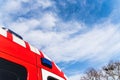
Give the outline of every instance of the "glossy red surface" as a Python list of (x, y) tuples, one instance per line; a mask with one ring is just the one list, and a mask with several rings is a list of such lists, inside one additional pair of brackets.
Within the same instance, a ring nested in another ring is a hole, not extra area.
[[(24, 42), (26, 47), (24, 47), (18, 44), (13, 41), (13, 37), (11, 33), (7, 32), (7, 37), (5, 37), (0, 34), (0, 57), (13, 62), (19, 64), (23, 66), (27, 69), (28, 73), (27, 76), (28, 74), (27, 80), (42, 80), (42, 76), (41, 69), (44, 69), (59, 76), (63, 78), (65, 78), (63, 73), (63, 72), (58, 69), (53, 61), (52, 62), (53, 67), (51, 68), (49, 68), (41, 64), (41, 58), (45, 56), (43, 54), (40, 50), (40, 55), (35, 53), (30, 50), (29, 42), (28, 44), (25, 40)], [(67, 79), (63, 79), (65, 80)]]

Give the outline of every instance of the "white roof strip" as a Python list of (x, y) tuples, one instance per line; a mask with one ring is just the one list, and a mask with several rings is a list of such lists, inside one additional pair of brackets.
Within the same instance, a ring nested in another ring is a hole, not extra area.
[(31, 51), (35, 52), (35, 53), (40, 55), (40, 53), (38, 49), (29, 44), (30, 48)]
[(5, 37), (7, 37), (7, 31), (6, 31), (1, 28), (0, 29), (0, 34)]
[(40, 55), (40, 53), (38, 49), (36, 47), (35, 49), (36, 53)]
[(13, 36), (13, 41), (20, 45), (24, 47), (26, 47), (25, 42), (21, 39), (17, 37), (14, 35)]

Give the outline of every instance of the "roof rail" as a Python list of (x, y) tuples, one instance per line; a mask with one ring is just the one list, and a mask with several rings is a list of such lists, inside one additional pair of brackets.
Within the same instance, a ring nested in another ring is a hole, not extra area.
[(23, 40), (23, 38), (18, 34), (11, 30), (4, 27), (1, 28), (11, 33), (17, 37)]

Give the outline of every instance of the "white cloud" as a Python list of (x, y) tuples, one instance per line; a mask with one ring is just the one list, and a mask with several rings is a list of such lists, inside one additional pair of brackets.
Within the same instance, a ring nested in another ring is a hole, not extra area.
[(44, 14), (40, 20), (40, 24), (42, 28), (43, 27), (45, 29), (50, 29), (54, 27), (55, 27), (57, 20), (57, 18), (55, 17), (56, 16), (51, 13), (47, 13), (45, 14)]
[[(77, 31), (75, 29), (79, 29), (80, 28), (81, 30), (81, 24), (75, 23), (69, 23), (71, 24), (67, 23), (65, 26), (65, 23), (61, 23), (63, 28), (65, 29), (61, 29), (59, 33), (59, 30), (57, 33), (55, 29), (55, 32), (54, 29), (50, 29), (52, 28), (48, 26), (47, 28), (43, 27), (42, 25), (44, 25), (44, 23), (48, 23), (45, 21), (44, 20), (43, 24), (41, 24), (40, 22), (40, 27), (37, 26), (37, 28), (41, 28), (42, 27), (44, 29), (48, 29), (46, 31), (42, 30), (44, 31), (37, 29), (38, 30), (33, 30), (29, 31), (26, 35), (26, 39), (30, 40), (31, 42), (32, 43), (37, 46), (44, 46), (49, 48), (50, 46), (54, 46), (53, 47), (57, 45), (58, 44), (59, 46), (60, 43), (65, 41), (66, 38), (66, 41), (68, 37), (69, 39), (69, 34), (71, 34)], [(66, 29), (64, 28), (69, 26), (69, 27), (73, 27), (73, 29), (72, 28), (68, 30), (67, 31), (67, 27)], [(56, 24), (55, 23), (54, 20), (52, 23)], [(77, 27), (75, 28), (74, 27), (75, 25)], [(60, 26), (55, 27), (58, 28)], [(36, 42), (35, 44), (33, 43)], [(56, 26), (52, 26), (54, 27)], [(37, 40), (36, 38), (37, 36)]]
[(9, 12), (7, 13), (19, 10), (21, 7), (21, 3), (19, 1), (11, 0), (12, 1), (8, 1), (5, 3), (4, 4), (2, 7), (3, 12)]
[[(45, 13), (42, 17), (42, 18), (37, 19), (33, 18), (31, 19), (19, 18), (17, 21), (9, 23), (10, 28), (9, 26), (9, 28), (13, 30), (14, 31), (15, 31), (24, 36), (25, 34), (27, 37), (29, 41), (31, 35), (31, 37), (37, 37), (39, 36), (40, 37), (36, 40), (37, 42), (39, 38), (39, 41), (43, 40), (45, 43), (46, 39), (48, 42), (50, 41), (48, 40), (47, 39), (48, 38), (44, 36), (48, 36), (50, 33), (51, 35), (50, 36), (54, 36), (55, 38), (56, 33), (52, 32), (48, 32), (44, 33), (44, 31), (50, 30), (51, 31), (54, 26), (55, 28), (55, 24), (57, 20), (57, 18), (52, 14)], [(43, 29), (43, 31), (39, 30), (42, 29)], [(35, 38), (32, 40), (35, 41)]]
[(47, 8), (53, 6), (54, 3), (52, 1), (48, 0), (37, 0), (37, 1), (42, 7), (43, 8)]
[(57, 31), (63, 32), (69, 34), (73, 34), (79, 31), (80, 30), (82, 30), (86, 28), (84, 24), (85, 23), (82, 23), (72, 20), (68, 22), (64, 22), (60, 20), (56, 23), (56, 27), (57, 26), (56, 28), (59, 30)]
[[(19, 18), (23, 18), (22, 16), (24, 16), (25, 19), (26, 17), (23, 15), (27, 15), (26, 16), (31, 14), (35, 14), (33, 13), (35, 11), (36, 13), (39, 12), (39, 14), (37, 15), (33, 15), (35, 16), (39, 16), (35, 18), (42, 18), (41, 20), (41, 24), (43, 24), (45, 20), (47, 23), (43, 25), (45, 26), (54, 26), (54, 22), (53, 24), (52, 21), (56, 21), (56, 19), (54, 19), (54, 15), (52, 13), (54, 12), (50, 11), (46, 11), (44, 12), (43, 10), (49, 7), (55, 6), (54, 5), (54, 3), (52, 1), (48, 0), (37, 0), (33, 1), (29, 0), (6, 0), (7, 1), (2, 1), (2, 4), (0, 6), (0, 10), (1, 14), (0, 12), (0, 18), (3, 20), (0, 20), (0, 23), (3, 25), (7, 25), (5, 24), (9, 25), (9, 23), (12, 24), (10, 23), (17, 21), (15, 20), (19, 20)], [(30, 12), (32, 13), (28, 14)], [(32, 17), (32, 18), (36, 19), (33, 17)], [(32, 12), (30, 11), (34, 11)]]
[[(64, 37), (62, 37), (62, 42), (56, 42), (58, 43), (53, 42), (48, 46), (46, 46), (46, 49), (44, 51), (50, 56), (57, 62), (65, 61), (69, 62), (70, 61), (81, 60), (85, 60), (89, 59), (94, 61), (96, 60), (101, 61), (109, 59), (113, 56), (113, 54), (115, 51), (120, 52), (119, 47), (120, 47), (119, 43), (120, 44), (119, 40), (120, 34), (118, 28), (120, 27), (118, 27), (119, 25), (106, 24), (103, 24), (99, 25), (99, 27), (103, 26), (107, 26), (103, 28), (96, 28), (84, 34), (77, 35), (77, 36), (73, 38), (69, 38), (67, 39)], [(70, 35), (68, 34), (64, 36), (68, 37)], [(57, 34), (58, 36), (59, 38), (59, 34)], [(54, 43), (54, 45), (51, 44)]]
[(1, 18), (0, 22), (3, 26), (4, 24), (5, 23), (10, 23), (12, 19), (11, 18), (11, 14), (16, 12), (21, 9), (21, 3), (19, 1), (11, 0), (9, 1), (5, 1), (1, 2), (4, 3), (0, 5), (0, 20)]
[(75, 75), (71, 76), (70, 75), (69, 80), (80, 80), (80, 76), (81, 77), (83, 76), (79, 74)]
[(37, 27), (39, 25), (39, 21), (37, 19), (33, 19), (25, 20), (27, 19), (24, 19), (20, 20), (19, 22), (19, 20), (15, 22), (10, 23), (9, 25), (10, 27), (9, 28), (23, 35)]

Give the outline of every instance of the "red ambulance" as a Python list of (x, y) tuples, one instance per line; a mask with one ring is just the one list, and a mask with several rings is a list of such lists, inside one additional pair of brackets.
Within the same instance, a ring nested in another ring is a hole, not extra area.
[(67, 79), (64, 73), (59, 69), (57, 65), (43, 53), (36, 48), (29, 44), (28, 42), (24, 41), (22, 37), (9, 29), (4, 28), (0, 28), (0, 80), (67, 80)]

